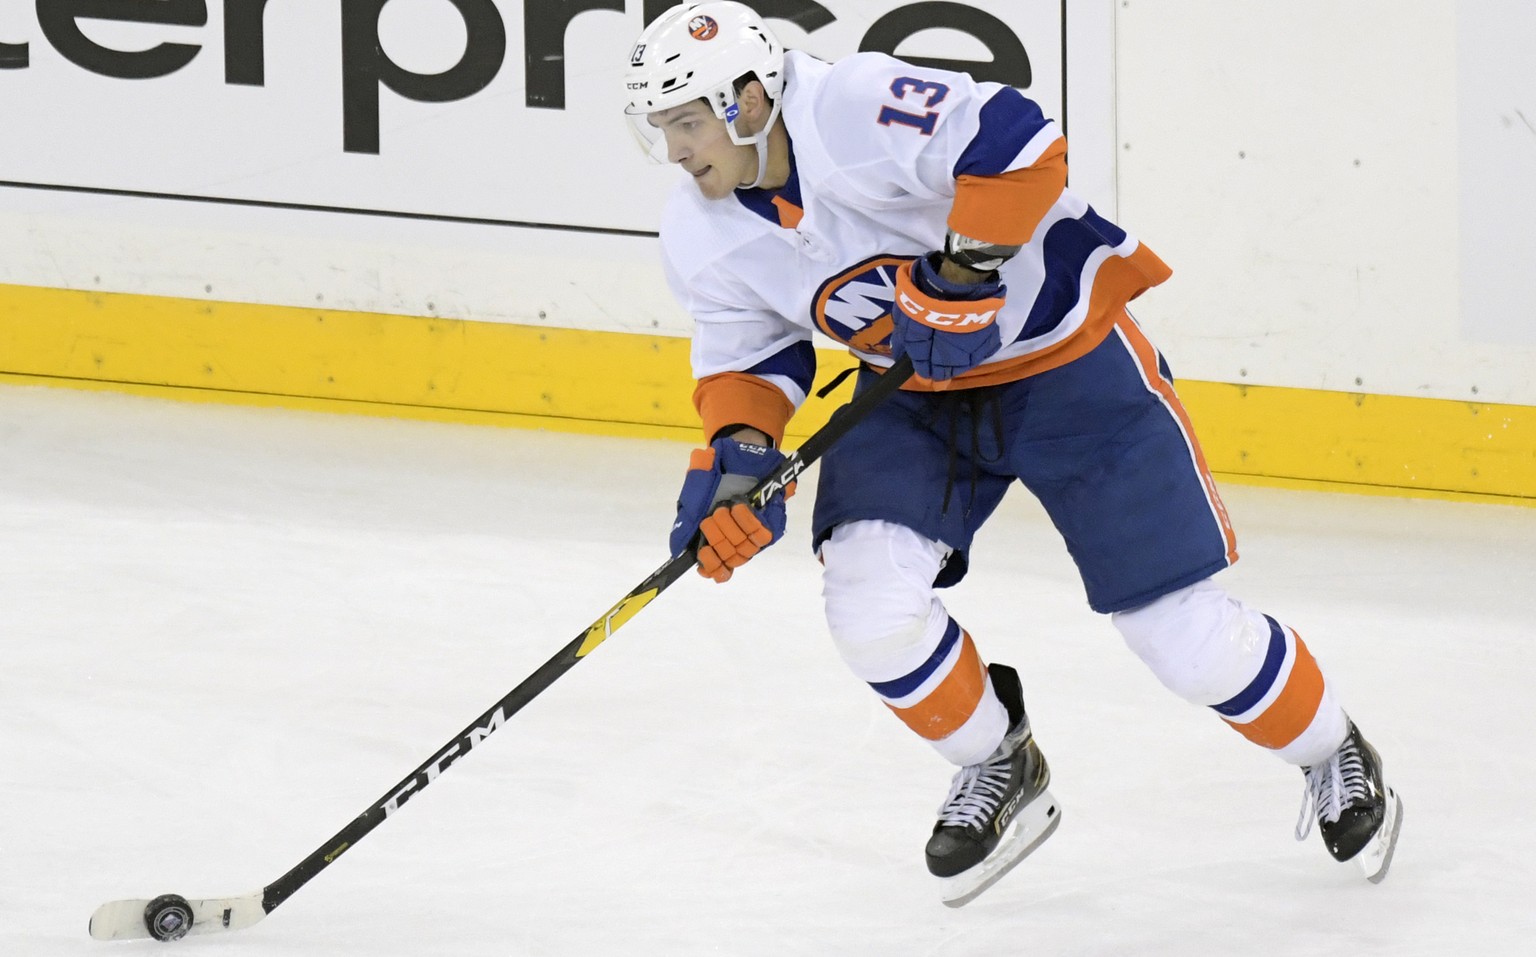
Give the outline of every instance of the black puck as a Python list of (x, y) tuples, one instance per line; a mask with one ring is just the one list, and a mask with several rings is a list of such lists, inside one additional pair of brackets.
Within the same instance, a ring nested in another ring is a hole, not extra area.
[(174, 941), (183, 937), (191, 930), (194, 920), (192, 907), (184, 897), (174, 894), (160, 895), (149, 903), (145, 909), (144, 920), (150, 936), (156, 940), (164, 942)]

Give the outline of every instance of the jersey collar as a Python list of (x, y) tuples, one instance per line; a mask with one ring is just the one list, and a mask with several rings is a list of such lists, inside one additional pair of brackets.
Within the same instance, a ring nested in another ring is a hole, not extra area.
[(745, 207), (775, 225), (792, 230), (797, 227), (804, 214), (798, 171), (791, 139), (789, 153), (790, 173), (785, 184), (777, 189), (755, 188), (751, 189), (737, 188), (734, 195)]

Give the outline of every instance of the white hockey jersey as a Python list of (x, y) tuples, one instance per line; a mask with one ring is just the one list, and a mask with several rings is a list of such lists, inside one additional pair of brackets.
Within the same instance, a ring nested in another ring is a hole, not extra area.
[[(1051, 368), (1084, 354), (1101, 341), (1128, 300), (1170, 275), (1163, 262), (1065, 187), (1064, 143), (1059, 127), (1016, 90), (958, 73), (912, 65), (880, 53), (857, 53), (831, 65), (798, 51), (787, 51), (782, 117), (791, 141), (791, 181), (777, 190), (743, 190), (711, 202), (685, 179), (669, 199), (660, 231), (666, 277), (675, 296), (695, 320), (691, 357), (707, 436), (725, 423), (700, 400), (711, 380), (727, 379), (731, 388), (772, 386), (784, 396), (783, 413), (762, 411), (763, 420), (745, 421), (741, 402), (729, 403), (732, 417), (780, 438), (784, 423), (809, 392), (814, 372), (813, 330), (844, 344), (870, 366), (888, 367), (894, 273), (903, 262), (942, 246), (947, 228), (990, 241), (1023, 242), (1023, 249), (999, 270), (1008, 296), (997, 318), (1003, 346), (983, 364), (941, 387), (964, 388), (1010, 381)], [(1061, 178), (1022, 182), (1016, 179), (1054, 159)], [(1006, 230), (1017, 197), (1022, 228), (1015, 238), (986, 235), (987, 228)], [(972, 191), (965, 211), (956, 200), (958, 183)], [(936, 388), (920, 378), (906, 388)]]

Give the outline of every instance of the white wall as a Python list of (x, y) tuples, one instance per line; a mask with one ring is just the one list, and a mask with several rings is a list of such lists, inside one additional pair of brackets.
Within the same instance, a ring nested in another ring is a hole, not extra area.
[(1515, 347), (1512, 354), (1530, 357), (1536, 342), (1536, 131), (1536, 4), (1528, 0), (1483, 0), (1458, 6), (1457, 37), (1458, 165), (1462, 335), (1469, 341)]
[[(523, 3), (500, 0), (351, 0), (330, 4), (219, 0), (165, 0), (171, 24), (62, 19), (75, 0), (0, 0), (0, 183), (0, 230), (0, 282), (685, 335), (689, 325), (662, 288), (651, 231), (673, 172), (641, 160), (618, 115), (618, 75), (644, 18), (641, 0), (592, 0), (533, 69), (559, 65), (564, 109), (530, 106), (530, 97), (549, 95), (548, 74), (531, 76)], [(1027, 92), (1059, 116), (1064, 29), (1074, 184), (1172, 263), (1176, 278), (1139, 302), (1137, 311), (1185, 378), (1536, 404), (1533, 242), (1528, 229), (1536, 204), (1536, 68), (1529, 56), (1536, 8), (1526, 0), (1312, 0), (1235, 4), (1204, 0), (971, 0), (1021, 39), (1036, 76)], [(898, 0), (774, 0), (779, 11), (810, 11), (809, 30), (772, 20), (788, 43), (831, 58), (851, 52)], [(422, 103), (371, 77), (372, 7), (383, 52), (425, 88), (463, 80), (457, 99)], [(191, 56), (179, 70), (136, 80), (104, 75), (75, 61), (110, 51), (140, 70), (162, 43)], [(982, 40), (949, 30), (924, 30), (901, 43), (899, 54), (988, 60)], [(262, 42), (225, 43), (224, 20), (264, 9)], [(465, 20), (491, 16), (501, 23), (506, 46), (466, 36)], [(376, 153), (366, 147), (369, 104), (378, 103)], [(264, 69), (261, 85), (229, 75), (256, 62)], [(529, 0), (535, 24), (556, 5)]]
[(1137, 311), (1170, 356), (1177, 374), (1199, 379), (1536, 405), (1536, 236), (1536, 133), (1519, 120), (1521, 113), (1536, 124), (1536, 7), (1527, 0), (1318, 0), (1233, 4), (1204, 0), (1125, 0), (1117, 10), (1119, 193), (1122, 222), (1174, 265), (1175, 279), (1149, 296)]
[[(676, 171), (644, 160), (623, 122), (621, 73), (646, 16), (639, 0), (586, 0), (553, 49), (524, 34), (525, 16), (545, 25), (563, 6), (550, 0), (345, 0), (340, 4), (270, 3), (259, 0), (167, 0), (166, 23), (47, 18), (31, 0), (0, 0), (0, 181), (21, 185), (0, 189), (0, 282), (504, 321), (686, 335), (690, 324), (663, 289), (653, 241), (641, 234), (654, 230)], [(1061, 112), (1063, 11), (1053, 3), (1025, 8), (1008, 0), (978, 0), (967, 5), (1003, 23), (1002, 30), (924, 29), (899, 44), (901, 54), (991, 62), (999, 36), (1019, 37), (1035, 76), (1027, 90), (1053, 113)], [(855, 51), (879, 21), (913, 5), (895, 0), (771, 0), (763, 8), (788, 44), (832, 59)], [(1072, 25), (1096, 64), (1073, 64), (1083, 78), (1072, 109), (1086, 116), (1083, 179), (1108, 201), (1112, 187), (1108, 2), (1097, 0)], [(421, 85), (446, 90), (456, 70), (474, 72), (447, 102), (423, 102), (398, 93), (399, 82), (346, 80), (378, 69), (374, 36), (384, 55)], [(188, 62), (163, 75), (126, 80), (90, 65), (120, 50), (119, 59), (144, 72), (162, 44)], [(532, 77), (530, 63), (553, 57), (563, 109), (552, 109), (550, 76)], [(227, 43), (223, 26), (253, 12), (263, 29)], [(402, 214), (375, 217), (307, 206)], [(253, 63), (262, 67), (259, 85), (246, 76)]]

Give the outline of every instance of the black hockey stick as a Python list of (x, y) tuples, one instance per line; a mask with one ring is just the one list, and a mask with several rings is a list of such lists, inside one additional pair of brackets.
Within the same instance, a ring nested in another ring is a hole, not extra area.
[[(90, 920), (89, 933), (98, 940), (153, 938), (168, 942), (189, 935), (241, 929), (257, 923), (343, 854), (557, 680), (697, 563), (691, 549), (668, 560), (538, 669), (300, 863), (261, 890), (238, 897), (190, 900), (172, 893), (151, 899), (113, 901), (99, 906)], [(788, 456), (775, 472), (757, 484), (746, 496), (759, 508), (823, 455), (833, 443), (913, 374), (910, 360), (903, 358), (862, 394), (834, 412), (828, 422)]]

